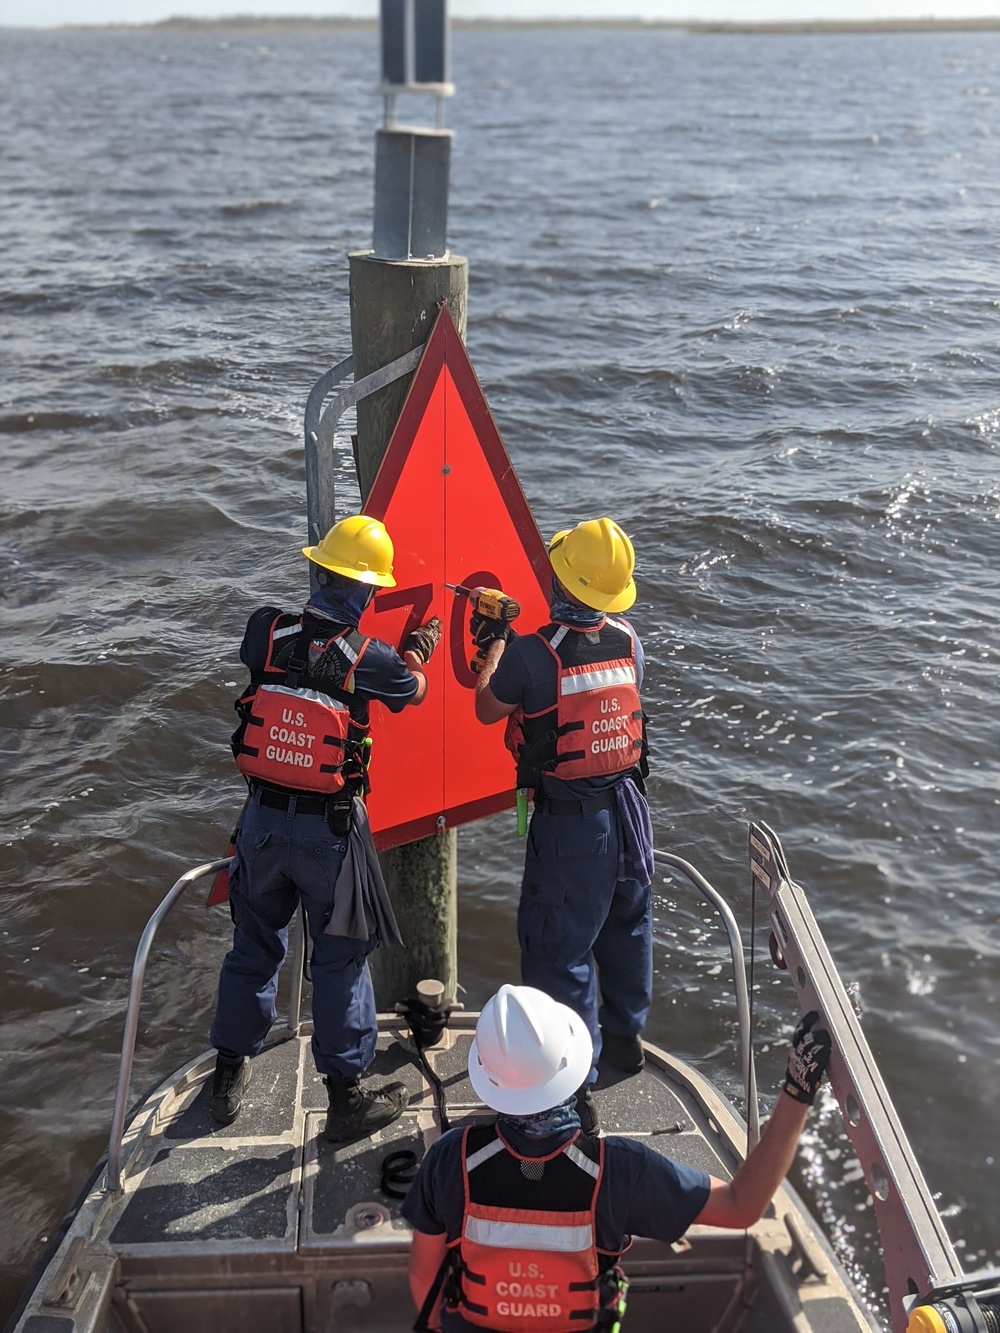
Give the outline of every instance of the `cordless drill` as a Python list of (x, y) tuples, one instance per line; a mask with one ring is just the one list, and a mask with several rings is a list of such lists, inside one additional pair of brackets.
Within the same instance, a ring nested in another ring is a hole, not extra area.
[(447, 584), (455, 593), (469, 598), (473, 616), (488, 622), (496, 622), (497, 631), (491, 633), (488, 627), (482, 636), (472, 632), (477, 651), (470, 661), (470, 668), (478, 674), (485, 662), (485, 649), (495, 638), (506, 638), (512, 622), (519, 616), (521, 608), (518, 602), (498, 589)]

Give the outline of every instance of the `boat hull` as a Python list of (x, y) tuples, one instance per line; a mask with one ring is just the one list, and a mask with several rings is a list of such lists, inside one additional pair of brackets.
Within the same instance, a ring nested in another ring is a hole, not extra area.
[[(153, 1092), (132, 1119), (125, 1135), (121, 1193), (97, 1186), (84, 1200), (14, 1327), (21, 1333), (240, 1333), (259, 1328), (274, 1333), (323, 1333), (338, 1326), (397, 1332), (412, 1327), (413, 1314), (406, 1277), (410, 1232), (400, 1213), (400, 1185), (382, 1177), (387, 1155), (409, 1150), (417, 1161), (441, 1130), (434, 1089), (421, 1068), (411, 1036), (397, 1015), (382, 1016), (374, 1076), (403, 1081), (409, 1096), (402, 1118), (367, 1141), (337, 1148), (322, 1137), (327, 1093), (311, 1062), (308, 1029), (269, 1044), (257, 1058), (243, 1111), (231, 1126), (218, 1127), (210, 1119), (209, 1100), (214, 1051), (193, 1060)], [(628, 1329), (820, 1331), (877, 1328), (807, 1211), (786, 1185), (762, 1220), (745, 1235), (696, 1226), (675, 1246), (639, 1238), (625, 1256), (630, 1279)], [(746, 1127), (735, 1111), (697, 1071), (648, 1045), (646, 1066), (637, 1076), (602, 1083), (595, 1095), (603, 1132), (640, 1137), (656, 1150), (725, 1178), (733, 1174), (746, 1148)], [(476, 1016), (456, 1013), (428, 1059), (444, 1090), (447, 1116), (453, 1125), (487, 1117), (468, 1080), (465, 1063)]]

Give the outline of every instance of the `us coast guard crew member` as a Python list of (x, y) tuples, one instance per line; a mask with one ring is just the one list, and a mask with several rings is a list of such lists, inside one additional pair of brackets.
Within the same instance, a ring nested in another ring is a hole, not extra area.
[(783, 1088), (759, 1142), (728, 1182), (668, 1158), (635, 1139), (583, 1135), (573, 1093), (593, 1060), (589, 1031), (574, 1011), (532, 987), (506, 985), (484, 1006), (468, 1056), (469, 1077), (480, 1100), (499, 1113), (495, 1124), (453, 1128), (431, 1145), (401, 1210), (414, 1229), (409, 1271), (412, 1298), (421, 1314), (415, 1327), (440, 1327), (447, 1333), (486, 1329), (504, 1333), (559, 1333), (603, 1327), (620, 1294), (618, 1260), (634, 1233), (671, 1244), (694, 1223), (742, 1230), (759, 1220), (792, 1163), (802, 1130), (830, 1057), (829, 1033), (815, 1027), (817, 1013), (806, 1014), (796, 1029)]
[[(633, 544), (617, 524), (605, 516), (557, 533), (548, 547), (553, 574), (549, 623), (530, 636), (512, 637), (502, 623), (473, 615), (473, 638), (486, 655), (475, 693), (476, 717), (486, 725), (507, 720), (507, 743), (517, 761), (517, 787), (534, 789), (534, 809), (529, 830), (518, 915), (522, 981), (543, 990), (578, 1013), (585, 1020), (594, 1046), (594, 1067), (582, 1082), (595, 1083), (597, 1059), (630, 1075), (644, 1064), (640, 1036), (649, 1010), (652, 988), (651, 878), (653, 869), (651, 824), (642, 782), (645, 765), (644, 719), (639, 694), (644, 662), (641, 645), (630, 624), (616, 615), (632, 606), (635, 596)], [(593, 1106), (585, 1090), (580, 1105), (587, 1130), (595, 1127)]]
[(436, 619), (410, 634), (400, 656), (389, 644), (361, 635), (358, 622), (378, 588), (394, 587), (392, 542), (381, 521), (357, 514), (335, 524), (318, 545), (302, 549), (316, 569), (318, 587), (300, 615), (265, 606), (250, 616), (239, 653), (252, 679), (236, 705), (241, 722), (232, 739), (233, 755), (251, 790), (239, 824), (229, 882), (234, 944), (223, 963), (211, 1040), (218, 1052), (211, 1102), (213, 1119), (225, 1125), (237, 1118), (251, 1076), (251, 1058), (260, 1051), (274, 1019), (278, 974), (287, 951), (288, 927), (300, 899), (304, 905), (312, 943), (313, 1057), (330, 1095), (325, 1137), (340, 1144), (364, 1137), (400, 1116), (406, 1097), (399, 1083), (372, 1090), (359, 1081), (376, 1054), (377, 1020), (367, 954), (379, 944), (401, 943), (372, 844), (364, 804), (370, 702), (378, 701), (395, 713), (424, 699), (428, 687), (424, 668), (441, 634)]

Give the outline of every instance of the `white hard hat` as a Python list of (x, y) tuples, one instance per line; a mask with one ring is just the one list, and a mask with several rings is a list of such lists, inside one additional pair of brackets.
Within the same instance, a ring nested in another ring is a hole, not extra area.
[(573, 1010), (533, 987), (504, 985), (482, 1010), (470, 1049), (468, 1063), (470, 1081), (479, 1098), (488, 1106), (501, 1113), (528, 1115), (544, 1111), (564, 1101), (580, 1088), (592, 1065), (593, 1045), (586, 1025)]

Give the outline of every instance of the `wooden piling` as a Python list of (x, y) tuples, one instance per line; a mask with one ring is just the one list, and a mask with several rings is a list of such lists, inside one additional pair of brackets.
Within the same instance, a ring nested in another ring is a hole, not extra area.
[[(444, 983), (446, 1000), (455, 999), (457, 980), (457, 842), (455, 829), (380, 853), (380, 862), (406, 947), (376, 951), (370, 959), (378, 1009), (390, 1010), (396, 1002), (416, 995), (417, 982), (432, 977)], [(453, 255), (437, 260), (381, 260), (366, 251), (349, 254), (351, 327), (355, 379), (360, 379), (425, 343), (442, 302), (447, 303), (460, 336), (465, 337), (468, 281), (468, 260)], [(367, 497), (399, 416), (412, 376), (407, 376), (362, 400), (357, 407), (358, 469), (361, 497)], [(428, 674), (428, 687), (433, 691), (439, 662), (433, 659)]]

